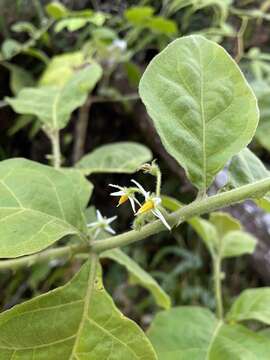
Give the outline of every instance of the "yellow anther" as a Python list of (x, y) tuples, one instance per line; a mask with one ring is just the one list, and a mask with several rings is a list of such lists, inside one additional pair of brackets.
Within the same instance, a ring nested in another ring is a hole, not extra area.
[(140, 208), (137, 213), (137, 214), (141, 214), (149, 211), (153, 209), (155, 206), (154, 202), (150, 199), (151, 200), (147, 200)]
[(127, 200), (128, 202), (128, 196), (125, 194), (126, 195), (122, 195), (120, 198), (117, 206), (119, 206), (126, 202)]

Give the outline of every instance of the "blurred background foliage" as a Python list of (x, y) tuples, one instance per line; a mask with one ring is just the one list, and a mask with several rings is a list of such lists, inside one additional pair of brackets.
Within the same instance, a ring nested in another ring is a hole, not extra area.
[[(137, 86), (144, 69), (151, 59), (173, 39), (189, 34), (198, 33), (221, 44), (235, 58), (258, 97), (261, 114), (260, 124), (251, 148), (268, 168), (270, 155), (270, 1), (237, 0), (148, 0), (134, 1), (68, 0), (57, 2), (34, 0), (0, 0), (0, 37), (1, 41), (0, 64), (0, 160), (19, 156), (42, 162), (50, 152), (50, 144), (37, 118), (29, 115), (16, 115), (4, 100), (4, 96), (14, 96), (25, 86), (57, 85), (61, 87), (68, 81), (75, 69), (82, 68), (87, 62), (96, 61), (103, 67), (103, 77), (82, 107), (73, 114), (71, 123), (61, 132), (61, 142), (64, 158), (64, 165), (71, 166), (86, 153), (103, 144), (128, 140), (143, 143), (151, 149), (162, 170), (163, 176), (163, 193), (188, 203), (195, 197), (195, 191), (186, 179), (183, 169), (165, 152), (147, 114), (138, 97)], [(157, 280), (172, 299), (173, 304), (197, 304), (215, 307), (211, 285), (212, 281), (210, 258), (202, 242), (190, 225), (185, 224), (169, 234), (162, 233), (126, 249), (127, 253)], [(244, 288), (267, 285), (270, 280), (270, 215), (250, 202), (225, 209), (241, 221), (244, 227), (258, 238), (258, 244), (255, 255), (228, 260), (225, 264), (226, 277), (224, 283), (225, 304), (229, 305), (234, 297)], [(18, 270), (14, 273), (4, 272), (0, 278), (1, 308), (6, 309), (31, 297), (47, 291), (66, 282), (79, 268), (81, 260), (74, 258), (66, 260), (54, 260), (47, 264), (40, 264)], [(144, 326), (148, 325), (156, 309), (153, 298), (144, 290), (134, 285), (133, 281), (119, 265), (104, 259), (105, 284), (124, 313)], [(116, 214), (115, 201), (109, 195), (108, 183), (124, 185), (130, 180), (130, 176), (118, 174), (90, 175), (95, 188), (91, 203), (108, 216)], [(123, 207), (117, 209), (118, 216), (117, 231), (123, 231), (130, 227), (133, 215)], [(223, 186), (228, 173), (224, 170), (218, 177), (212, 189), (213, 193)], [(143, 181), (150, 188), (154, 186), (152, 177), (145, 175)], [(138, 174), (136, 178), (140, 180), (142, 175)]]

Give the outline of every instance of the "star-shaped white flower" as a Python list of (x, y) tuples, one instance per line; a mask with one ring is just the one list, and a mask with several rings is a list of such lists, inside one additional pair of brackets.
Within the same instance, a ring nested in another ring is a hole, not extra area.
[(119, 206), (123, 204), (127, 201), (129, 201), (133, 210), (134, 214), (136, 213), (135, 202), (139, 204), (140, 205), (134, 194), (134, 189), (130, 188), (122, 187), (118, 185), (112, 184), (110, 184), (108, 185), (115, 188), (119, 190), (110, 194), (112, 196), (120, 197), (119, 198), (118, 205), (116, 206)]
[(115, 219), (116, 221), (117, 216), (114, 216), (109, 218), (103, 217), (99, 210), (96, 211), (97, 221), (87, 224), (87, 227), (94, 228), (96, 228), (95, 235), (94, 233), (94, 238), (96, 238), (99, 234), (101, 230), (103, 230), (109, 233), (114, 235), (116, 233), (115, 231), (110, 225)]
[(165, 226), (170, 230), (172, 229), (161, 212), (158, 208), (158, 207), (161, 203), (161, 198), (153, 195), (151, 195), (151, 193), (146, 191), (138, 182), (132, 179), (131, 181), (137, 186), (141, 193), (144, 197), (144, 202), (139, 209), (136, 214), (137, 215), (145, 213), (151, 211), (157, 218), (161, 220), (164, 225)]

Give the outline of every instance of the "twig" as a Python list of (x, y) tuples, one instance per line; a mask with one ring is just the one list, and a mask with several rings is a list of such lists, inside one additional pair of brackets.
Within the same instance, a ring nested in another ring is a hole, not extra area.
[[(40, 253), (10, 260), (6, 260), (0, 261), (0, 269), (15, 269), (22, 266), (29, 266), (36, 262), (43, 261), (59, 257), (65, 257), (80, 253), (86, 253), (90, 252), (99, 253), (111, 249), (131, 244), (144, 239), (150, 236), (165, 230), (167, 230), (159, 219), (142, 227), (141, 230), (132, 230), (122, 234), (102, 240), (94, 241), (90, 244), (65, 246), (61, 248), (50, 249)], [(243, 201), (247, 199), (258, 198), (262, 196), (270, 190), (270, 178), (268, 178), (219, 194), (202, 199), (199, 201), (195, 201), (170, 214), (167, 218), (167, 220), (172, 226), (176, 226), (190, 218), (217, 210), (218, 209)]]
[(84, 153), (84, 148), (87, 136), (87, 130), (89, 119), (89, 112), (91, 107), (92, 101), (90, 95), (84, 105), (80, 108), (78, 119), (75, 125), (75, 132), (74, 139), (73, 154), (72, 158), (73, 164), (80, 160), (80, 159)]

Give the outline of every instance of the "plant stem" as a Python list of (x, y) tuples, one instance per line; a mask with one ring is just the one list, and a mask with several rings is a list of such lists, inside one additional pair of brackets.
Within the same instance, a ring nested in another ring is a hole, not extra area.
[(52, 146), (52, 150), (53, 154), (52, 153), (53, 159), (53, 167), (57, 169), (59, 169), (61, 166), (61, 158), (60, 139), (60, 134), (59, 130), (53, 130), (55, 131), (51, 132), (50, 137)]
[(219, 254), (213, 258), (214, 279), (215, 301), (216, 299), (216, 312), (217, 316), (221, 321), (223, 318), (223, 302), (222, 297), (221, 278), (221, 258)]
[[(270, 190), (270, 178), (264, 179), (224, 193), (218, 194), (210, 197), (204, 198), (200, 201), (196, 201), (184, 207), (169, 215), (166, 219), (172, 227), (179, 224), (189, 218), (206, 213), (249, 199), (262, 197), (266, 192)], [(102, 240), (92, 242), (92, 250), (96, 252), (100, 252), (117, 247), (124, 246), (138, 241), (162, 231), (167, 230), (161, 222), (158, 220), (146, 225), (140, 230), (133, 230), (120, 235), (119, 235)]]
[[(0, 261), (0, 269), (5, 269), (9, 268), (14, 269), (21, 266), (28, 266), (38, 261), (48, 260), (53, 258), (69, 256), (74, 254), (91, 252), (99, 253), (104, 251), (133, 243), (139, 241), (166, 229), (161, 221), (157, 220), (142, 227), (142, 230), (132, 230), (122, 234), (102, 240), (93, 241), (91, 245), (73, 245), (60, 248), (50, 249), (40, 253), (10, 260), (6, 260)], [(262, 197), (266, 192), (270, 191), (270, 177), (262, 180), (219, 194), (191, 203), (170, 214), (167, 219), (170, 224), (176, 226), (189, 218), (211, 212), (218, 209), (249, 199)]]
[(84, 153), (84, 148), (87, 136), (87, 130), (89, 119), (89, 113), (92, 102), (91, 96), (90, 95), (84, 105), (80, 108), (78, 119), (75, 125), (75, 130), (74, 143), (72, 160), (74, 164), (79, 161), (82, 156)]
[(69, 258), (79, 253), (89, 253), (89, 244), (80, 244), (78, 245), (72, 245), (49, 249), (35, 254), (21, 257), (9, 260), (4, 260), (0, 261), (0, 270), (5, 270), (9, 269), (11, 270), (15, 270), (22, 267), (27, 267), (39, 262), (46, 262), (53, 259), (58, 258)]
[(162, 175), (160, 170), (158, 166), (156, 166), (156, 194), (159, 198), (160, 195), (161, 189), (161, 183)]
[(237, 35), (237, 54), (235, 58), (235, 60), (238, 64), (242, 58), (244, 54), (244, 34), (248, 24), (248, 18), (244, 16), (245, 17), (242, 17), (241, 25)]
[(39, 18), (40, 24), (42, 25), (44, 17), (43, 9), (41, 5), (40, 0), (33, 0), (33, 3), (36, 10), (37, 14)]

